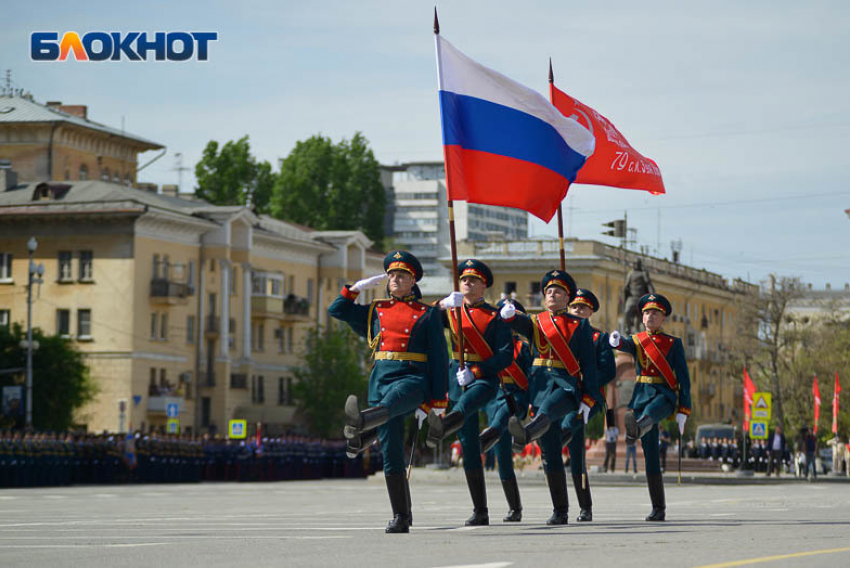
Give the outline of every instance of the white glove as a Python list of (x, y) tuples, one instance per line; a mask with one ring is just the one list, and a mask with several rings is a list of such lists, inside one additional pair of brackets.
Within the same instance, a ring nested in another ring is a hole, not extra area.
[(589, 416), (591, 409), (586, 403), (582, 402), (578, 410), (579, 413), (582, 417), (584, 424), (588, 424)]
[(422, 429), (421, 428), (424, 421), (427, 418), (428, 414), (424, 412), (421, 408), (417, 408), (414, 413), (415, 418), (418, 422), (418, 428)]
[(446, 408), (444, 407), (435, 407), (437, 408), (432, 408), (431, 411), (435, 413), (437, 416), (441, 416), (446, 412)]
[(676, 421), (678, 425), (680, 436), (683, 435), (686, 421), (687, 421), (687, 415), (682, 413), (677, 413), (676, 417)]
[(443, 309), (457, 308), (463, 306), (463, 294), (455, 290), (439, 302), (440, 307)]
[(357, 281), (354, 285), (349, 288), (352, 292), (358, 292), (376, 287), (388, 276), (384, 273), (377, 275), (361, 280)]
[(609, 339), (609, 345), (614, 348), (619, 347), (621, 340), (621, 336), (619, 332), (615, 330), (610, 334)]
[(510, 320), (514, 318), (516, 313), (516, 307), (510, 302), (506, 302), (503, 306), (500, 311), (500, 317), (504, 320)]
[(474, 374), (469, 370), (469, 367), (465, 367), (457, 371), (456, 375), (458, 384), (462, 387), (466, 386), (471, 383), (475, 380)]

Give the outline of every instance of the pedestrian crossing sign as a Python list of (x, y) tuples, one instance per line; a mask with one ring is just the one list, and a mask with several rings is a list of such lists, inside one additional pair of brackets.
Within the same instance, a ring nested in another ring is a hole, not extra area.
[(767, 429), (768, 423), (765, 421), (750, 421), (750, 439), (767, 439), (768, 435), (768, 427)]
[(245, 439), (247, 436), (247, 420), (229, 420), (229, 439)]
[(167, 432), (170, 434), (179, 434), (179, 419), (168, 419), (167, 424)]
[(752, 413), (752, 418), (755, 420), (760, 420), (769, 421), (771, 417), (772, 399), (771, 393), (767, 392), (756, 392), (753, 394)]

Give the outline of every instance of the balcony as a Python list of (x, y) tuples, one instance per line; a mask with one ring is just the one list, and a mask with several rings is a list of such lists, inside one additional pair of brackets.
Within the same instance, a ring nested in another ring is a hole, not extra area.
[(204, 329), (205, 335), (210, 336), (218, 336), (220, 333), (220, 318), (217, 316), (207, 316)]
[(310, 317), (310, 313), (311, 305), (308, 299), (291, 294), (285, 297), (261, 295), (254, 295), (251, 299), (251, 305), (252, 313), (266, 317), (270, 317), (283, 320), (294, 321), (308, 321)]
[(175, 305), (187, 303), (187, 298), (190, 294), (190, 288), (187, 284), (161, 279), (152, 279), (151, 284), (150, 293), (151, 301), (155, 303)]
[(149, 396), (148, 409), (147, 408), (148, 413), (167, 414), (168, 406), (176, 404), (178, 415), (183, 409), (183, 403), (184, 399), (182, 397), (174, 396)]

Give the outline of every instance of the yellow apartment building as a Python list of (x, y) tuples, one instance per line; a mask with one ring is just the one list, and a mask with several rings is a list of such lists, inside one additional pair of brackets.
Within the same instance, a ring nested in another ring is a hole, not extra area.
[[(725, 364), (727, 347), (735, 340), (736, 296), (758, 288), (739, 280), (727, 281), (721, 275), (656, 258), (591, 240), (568, 239), (565, 244), (567, 270), (581, 287), (590, 289), (599, 299), (601, 308), (591, 319), (593, 326), (609, 332), (621, 328), (622, 291), (626, 275), (639, 257), (649, 274), (657, 292), (666, 295), (673, 305), (673, 314), (664, 327), (667, 332), (683, 339), (688, 357), (692, 384), (693, 416), (700, 423), (739, 421), (742, 415), (742, 401), (741, 378), (739, 374), (730, 374)], [(557, 239), (538, 239), (516, 241), (458, 242), (458, 258), (477, 258), (488, 264), (494, 275), (494, 284), (488, 291), (488, 301), (495, 303), (504, 295), (512, 295), (530, 311), (541, 310), (540, 279), (545, 272), (560, 266)], [(613, 405), (628, 404), (631, 384), (620, 384), (618, 400), (608, 400)], [(441, 258), (443, 265), (450, 266), (450, 259)]]
[(0, 326), (18, 322), (26, 326), (27, 240), (37, 238), (34, 261), (45, 266), (43, 282), (33, 290), (33, 326), (68, 337), (83, 351), (100, 391), (95, 401), (79, 412), (78, 423), (92, 430), (164, 429), (172, 412), (181, 431), (225, 433), (230, 418), (261, 422), (268, 433), (279, 433), (299, 422), (292, 398), (293, 371), (299, 364), (305, 330), (327, 322), (327, 308), (344, 282), (381, 272), (383, 255), (370, 250), (371, 242), (358, 231), (318, 231), (258, 215), (246, 208), (213, 206), (189, 197), (162, 194), (105, 181), (10, 183), (15, 176), (4, 175), (0, 189)]

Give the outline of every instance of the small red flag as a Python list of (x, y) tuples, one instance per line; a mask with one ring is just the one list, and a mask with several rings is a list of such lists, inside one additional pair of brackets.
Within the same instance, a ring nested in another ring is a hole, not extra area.
[(556, 88), (553, 83), (550, 83), (550, 101), (563, 115), (574, 119), (587, 128), (594, 135), (596, 143), (595, 149), (578, 173), (574, 183), (610, 186), (628, 189), (644, 190), (656, 195), (666, 193), (660, 170), (655, 162), (636, 151), (614, 125), (610, 121), (595, 110)]
[(839, 394), (841, 391), (838, 372), (836, 370), (835, 376), (835, 380), (833, 402), (833, 411), (832, 432), (837, 435), (838, 431), (839, 400)]
[(813, 385), (812, 390), (814, 398), (814, 422), (813, 429), (815, 436), (817, 433), (818, 424), (820, 412), (821, 400), (817, 379), (816, 374), (813, 379)]

